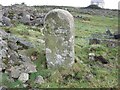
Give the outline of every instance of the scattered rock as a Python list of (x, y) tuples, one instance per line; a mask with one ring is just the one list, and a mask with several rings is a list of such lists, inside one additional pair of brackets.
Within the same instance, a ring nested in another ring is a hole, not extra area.
[(36, 77), (35, 82), (35, 83), (40, 84), (44, 83), (45, 82), (42, 76), (40, 76), (40, 75)]
[(20, 61), (19, 56), (17, 52), (12, 50), (8, 50), (8, 54), (10, 55), (9, 60), (11, 60), (15, 62), (15, 63)]
[(8, 90), (6, 86), (0, 86), (0, 90)]
[(29, 74), (27, 73), (21, 73), (19, 78), (17, 79), (23, 82), (24, 83), (29, 80)]
[(3, 49), (1, 51), (2, 55), (2, 59), (3, 58), (7, 57), (7, 50)]
[(0, 20), (0, 26), (3, 26), (2, 22)]
[(2, 19), (3, 13), (1, 12), (3, 12), (1, 3), (0, 5), (0, 22)]
[(16, 42), (20, 39), (19, 38), (13, 35), (9, 35), (8, 37), (8, 41), (14, 43), (18, 43)]
[(28, 87), (28, 84), (23, 84), (24, 89), (25, 88)]
[(23, 63), (25, 68), (25, 72), (28, 73), (33, 73), (37, 72), (36, 67), (37, 66), (31, 63), (26, 62), (24, 63)]
[(45, 44), (45, 41), (41, 39), (36, 40), (42, 44)]
[(0, 61), (0, 73), (3, 69), (4, 71), (6, 67), (6, 65)]
[(8, 47), (12, 50), (18, 50), (18, 48), (17, 44), (12, 42), (8, 42)]
[(29, 62), (27, 63), (31, 62), (31, 59), (27, 56), (23, 55), (19, 55), (21, 60), (25, 62)]
[(94, 62), (95, 58), (94, 59), (95, 55), (94, 53), (93, 53), (89, 53), (89, 60), (93, 60)]
[(91, 81), (91, 80), (93, 77), (93, 75), (92, 74), (88, 74), (85, 76), (86, 80)]
[(7, 49), (7, 42), (3, 40), (2, 39), (0, 36), (0, 49)]
[(31, 48), (35, 47), (31, 44), (33, 43), (28, 42), (25, 40), (19, 38), (17, 42), (18, 45), (22, 45), (23, 47), (27, 49), (27, 48)]
[(2, 20), (3, 25), (8, 26), (12, 26), (12, 24), (10, 18), (4, 16), (3, 15)]
[(39, 26), (43, 26), (44, 24), (44, 19), (42, 18), (38, 18), (36, 19), (31, 22), (33, 24), (31, 25)]
[[(8, 39), (11, 45), (11, 42), (13, 44), (17, 44), (19, 46), (19, 45), (24, 47), (21, 49), (33, 48), (34, 47), (32, 43), (25, 40), (26, 39), (19, 38), (13, 35), (11, 36), (9, 36)], [(16, 46), (16, 48), (17, 48), (17, 47)], [(19, 48), (20, 47), (18, 47), (18, 48)]]
[(4, 31), (5, 30), (0, 29), (0, 37), (3, 39), (7, 39), (8, 35), (9, 34)]
[[(29, 78), (29, 74), (27, 73), (32, 73), (37, 72), (36, 67), (37, 66), (33, 64), (30, 58), (30, 57), (27, 56), (26, 53), (25, 53), (28, 48), (32, 48), (33, 47), (32, 43), (29, 42), (21, 38), (19, 38), (11, 34), (4, 31), (5, 30), (0, 30), (0, 72), (2, 72), (8, 74), (10, 78), (10, 81), (13, 80), (19, 79), (20, 80), (23, 82), (26, 82)], [(20, 47), (22, 47), (22, 50), (20, 50)]]
[(23, 17), (21, 18), (21, 22), (25, 24), (30, 25), (30, 15), (28, 14), (23, 13)]
[(18, 67), (11, 67), (11, 77), (17, 79), (20, 75), (21, 72)]

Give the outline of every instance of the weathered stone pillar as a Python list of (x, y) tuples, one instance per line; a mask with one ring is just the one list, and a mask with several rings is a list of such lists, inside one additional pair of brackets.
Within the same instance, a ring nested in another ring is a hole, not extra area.
[(45, 17), (44, 23), (45, 27), (44, 33), (45, 37), (46, 51), (46, 57), (48, 68), (57, 68), (62, 67), (67, 68), (71, 67), (74, 62), (74, 20), (72, 15), (67, 11), (60, 9), (55, 9), (49, 12), (48, 13)]

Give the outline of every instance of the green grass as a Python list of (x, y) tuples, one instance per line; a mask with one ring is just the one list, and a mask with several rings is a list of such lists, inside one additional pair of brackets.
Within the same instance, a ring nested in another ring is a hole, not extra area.
[[(19, 37), (25, 38), (25, 39), (30, 41), (30, 42), (34, 43), (35, 47), (26, 51), (27, 55), (30, 56), (34, 53), (37, 52), (37, 60), (34, 61), (37, 67), (37, 72), (30, 75), (30, 79), (28, 82), (33, 88), (37, 88), (35, 87), (42, 88), (88, 88), (103, 88), (116, 87), (118, 83), (118, 63), (117, 61), (118, 47), (114, 48), (110, 48), (105, 46), (106, 45), (89, 45), (88, 39), (90, 38), (92, 34), (99, 33), (105, 33), (106, 26), (107, 27), (109, 27), (112, 32), (115, 32), (116, 31), (118, 26), (118, 21), (117, 23), (118, 18), (116, 17), (112, 18), (100, 16), (94, 16), (83, 14), (81, 15), (90, 19), (90, 21), (86, 21), (79, 19), (75, 19), (75, 56), (77, 60), (77, 63), (74, 64), (72, 69), (68, 70), (60, 69), (55, 71), (47, 69), (46, 70), (45, 63), (46, 59), (45, 58), (45, 50), (44, 52), (45, 47), (43, 44), (38, 42), (38, 39), (44, 39), (44, 36), (42, 36), (42, 32), (37, 28), (34, 29), (28, 26), (27, 26), (20, 24), (16, 25), (16, 27), (9, 28), (5, 27), (2, 28), (6, 30), (7, 31), (9, 31)], [(109, 65), (104, 65), (99, 62), (90, 62), (88, 59), (88, 55), (90, 52), (89, 48), (93, 48), (97, 51), (93, 52), (97, 55), (101, 55), (105, 57), (110, 63)], [(39, 75), (41, 75), (45, 79), (45, 83), (41, 85), (37, 84), (34, 83), (35, 77)], [(21, 83), (18, 81), (15, 82), (10, 84), (8, 82), (4, 84), (8, 86), (9, 87), (14, 87), (18, 85), (20, 86), (18, 87), (22, 87)], [(89, 75), (90, 73), (93, 77), (90, 80), (86, 79), (86, 76)], [(5, 74), (3, 77), (4, 80), (3, 81), (7, 78)]]

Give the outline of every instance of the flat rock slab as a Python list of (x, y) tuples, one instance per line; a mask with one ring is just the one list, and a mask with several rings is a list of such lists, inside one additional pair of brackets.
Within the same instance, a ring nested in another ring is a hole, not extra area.
[(66, 67), (71, 67), (74, 62), (74, 20), (72, 15), (67, 11), (60, 9), (55, 9), (49, 12), (48, 13), (45, 17), (44, 22), (45, 28), (44, 32), (45, 36), (46, 52), (46, 56), (48, 68), (54, 68), (63, 67), (68, 68)]

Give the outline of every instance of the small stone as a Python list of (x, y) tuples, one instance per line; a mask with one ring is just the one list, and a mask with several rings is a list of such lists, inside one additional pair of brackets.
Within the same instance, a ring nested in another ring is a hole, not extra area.
[(25, 89), (28, 85), (29, 84), (23, 84), (23, 86)]
[(84, 77), (89, 81), (92, 81), (90, 80), (94, 77), (93, 76), (92, 74), (88, 74)]
[(0, 67), (0, 73), (2, 70), (1, 65)]
[(9, 48), (13, 50), (17, 50), (18, 48), (17, 44), (12, 42), (8, 42), (8, 44)]
[(12, 66), (10, 70), (11, 72), (11, 77), (14, 78), (18, 78), (21, 72), (20, 72), (19, 68), (13, 67)]
[(31, 59), (28, 57), (24, 55), (20, 55), (20, 59), (25, 62), (31, 62)]
[(14, 62), (18, 62), (20, 60), (19, 57), (18, 53), (15, 51), (10, 49), (9, 48), (8, 53), (10, 56), (9, 60), (13, 60)]
[(30, 15), (29, 15), (25, 13), (23, 13), (23, 18), (22, 16), (21, 21), (22, 23), (30, 25)]
[(16, 43), (17, 42), (19, 38), (15, 37), (17, 36), (11, 35), (9, 36), (8, 37), (8, 41), (11, 42)]
[(1, 62), (0, 65), (0, 72), (6, 68), (6, 65), (5, 64)]
[(32, 73), (37, 72), (36, 68), (36, 64), (35, 66), (34, 64), (25, 62), (26, 63), (23, 63), (25, 68), (25, 72), (28, 73)]
[(27, 73), (21, 73), (19, 78), (17, 79), (23, 82), (24, 83), (29, 80), (29, 74)]
[(95, 54), (93, 53), (89, 53), (88, 57), (89, 55), (89, 60), (95, 60), (94, 56), (95, 58)]
[(12, 24), (10, 18), (3, 16), (2, 19), (4, 21), (2, 21), (5, 26), (12, 26)]
[(3, 26), (2, 22), (0, 22), (0, 26)]
[(44, 40), (40, 39), (36, 40), (42, 44), (46, 43), (45, 42)]
[[(3, 11), (2, 7), (4, 6), (0, 5), (0, 21), (2, 21)], [(0, 88), (0, 90), (1, 90), (1, 89)]]
[(19, 38), (17, 42), (19, 46), (20, 45), (23, 46), (25, 49), (29, 48), (33, 48), (34, 47), (32, 43), (20, 38)]
[(1, 50), (2, 54), (2, 57), (5, 58), (7, 57), (7, 51), (4, 49)]
[(0, 39), (1, 37), (0, 41), (2, 39), (7, 39), (8, 33), (7, 33), (3, 30), (0, 29)]
[[(0, 49), (6, 49), (7, 45), (7, 42), (3, 40), (0, 40)], [(1, 39), (2, 39), (2, 38), (1, 37)]]
[(14, 61), (13, 60), (9, 60), (8, 64), (14, 65)]
[(0, 90), (8, 90), (6, 86), (0, 86)]
[(44, 83), (44, 81), (43, 77), (39, 75), (39, 76), (36, 77), (35, 82), (36, 83), (40, 84)]

